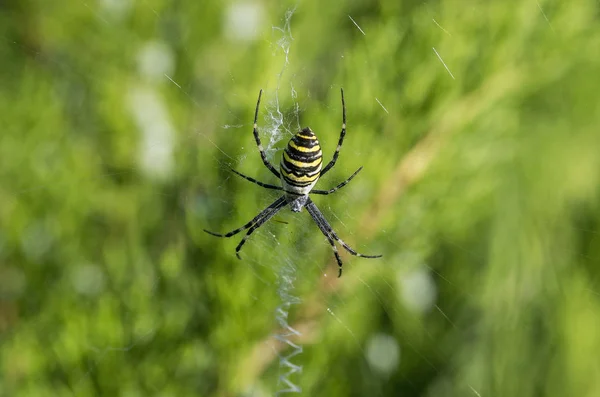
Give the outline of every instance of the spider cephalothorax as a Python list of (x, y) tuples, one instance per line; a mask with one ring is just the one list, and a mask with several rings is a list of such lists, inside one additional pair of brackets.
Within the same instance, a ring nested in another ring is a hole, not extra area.
[(337, 147), (332, 160), (322, 169), (322, 152), (318, 139), (311, 129), (307, 127), (295, 134), (290, 140), (283, 153), (279, 171), (276, 170), (266, 157), (258, 133), (257, 125), (258, 111), (262, 93), (262, 89), (259, 94), (254, 117), (253, 134), (263, 162), (268, 169), (281, 181), (281, 186), (267, 184), (233, 170), (236, 174), (262, 187), (283, 191), (283, 195), (254, 218), (242, 227), (225, 234), (220, 234), (204, 230), (208, 233), (220, 237), (230, 237), (244, 230), (249, 229), (236, 248), (236, 256), (240, 259), (239, 252), (247, 239), (255, 230), (270, 219), (288, 204), (293, 212), (299, 212), (305, 207), (332, 247), (336, 259), (339, 266), (339, 277), (342, 273), (342, 262), (335, 244), (334, 240), (341, 244), (347, 251), (356, 256), (371, 258), (378, 258), (382, 255), (365, 255), (357, 253), (339, 238), (323, 215), (310, 198), (309, 194), (327, 195), (336, 191), (350, 182), (362, 168), (362, 166), (347, 179), (330, 190), (317, 190), (313, 189), (319, 178), (331, 169), (336, 162), (346, 133), (346, 112), (343, 91), (341, 89), (343, 123)]

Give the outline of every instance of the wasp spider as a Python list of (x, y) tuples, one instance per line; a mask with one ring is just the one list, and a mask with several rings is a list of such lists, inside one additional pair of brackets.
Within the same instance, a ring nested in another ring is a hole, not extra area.
[(341, 93), (343, 122), (340, 136), (336, 150), (331, 161), (322, 169), (322, 152), (317, 138), (311, 129), (307, 127), (295, 134), (288, 143), (283, 153), (279, 171), (269, 162), (266, 156), (258, 134), (257, 123), (258, 113), (262, 92), (260, 90), (255, 111), (253, 130), (254, 137), (264, 164), (281, 182), (280, 186), (261, 182), (232, 169), (234, 173), (251, 182), (265, 188), (283, 191), (283, 195), (243, 226), (225, 234), (220, 234), (205, 230), (209, 234), (219, 237), (230, 237), (244, 230), (248, 230), (236, 248), (236, 256), (241, 259), (239, 253), (242, 247), (251, 234), (262, 225), (273, 217), (284, 207), (289, 204), (292, 212), (299, 212), (305, 207), (330, 244), (332, 248), (339, 267), (339, 278), (342, 273), (342, 262), (335, 244), (334, 239), (352, 255), (368, 258), (377, 258), (383, 255), (364, 255), (357, 252), (340, 239), (323, 215), (310, 198), (309, 194), (329, 195), (347, 184), (361, 171), (362, 167), (353, 173), (350, 177), (333, 188), (328, 190), (313, 189), (319, 178), (327, 173), (336, 163), (346, 132), (346, 112), (343, 92), (342, 88)]

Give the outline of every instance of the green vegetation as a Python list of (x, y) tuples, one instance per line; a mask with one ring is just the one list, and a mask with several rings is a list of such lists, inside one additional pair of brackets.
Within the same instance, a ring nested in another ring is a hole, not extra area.
[[(304, 350), (290, 361), (303, 369), (289, 378), (309, 396), (599, 396), (600, 392), (600, 7), (598, 1), (433, 1), (258, 2), (244, 8), (218, 1), (166, 1), (8, 0), (0, 8), (0, 396), (269, 396), (281, 389), (278, 353), (290, 353), (272, 337), (280, 332), (275, 309), (285, 301), (278, 289), (284, 273), (295, 278), (289, 293), (301, 301), (289, 306), (289, 324), (302, 334), (290, 339)], [(259, 122), (264, 143), (276, 164), (289, 130), (309, 124), (319, 137), (327, 160), (336, 146), (341, 122), (340, 87), (344, 87), (348, 112), (348, 134), (337, 165), (317, 186), (332, 187), (363, 164), (364, 170), (338, 194), (314, 199), (341, 237), (362, 253), (383, 253), (383, 259), (363, 259), (344, 254), (344, 275), (339, 280), (331, 249), (306, 212), (297, 215), (285, 210), (251, 237), (237, 260), (234, 249), (243, 234), (227, 240), (204, 234), (204, 228), (223, 233), (240, 226), (277, 198), (277, 192), (262, 189), (230, 173), (228, 165), (267, 183), (278, 183), (260, 161), (250, 130), (258, 89), (265, 88)], [(274, 134), (272, 119), (276, 94), (285, 120), (279, 137)], [(291, 34), (284, 29), (286, 11), (291, 13)]]

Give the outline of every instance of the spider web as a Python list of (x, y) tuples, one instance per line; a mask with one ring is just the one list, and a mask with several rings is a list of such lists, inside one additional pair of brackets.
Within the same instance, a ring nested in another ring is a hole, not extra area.
[[(274, 147), (286, 142), (292, 134), (301, 129), (300, 120), (300, 105), (297, 101), (298, 93), (294, 84), (303, 85), (296, 75), (289, 78), (286, 74), (290, 61), (290, 53), (293, 49), (292, 18), (296, 9), (292, 8), (286, 11), (282, 27), (273, 27), (275, 55), (284, 66), (277, 75), (274, 99), (266, 105), (267, 115), (264, 120), (266, 124), (260, 131), (262, 138), (266, 134), (268, 138), (266, 149), (272, 163), (277, 164), (279, 153)], [(271, 233), (272, 240), (264, 244), (255, 237), (253, 244), (261, 250), (268, 250), (270, 245), (277, 244), (279, 249), (272, 270), (278, 273), (278, 292), (282, 302), (276, 310), (276, 317), (282, 332), (275, 334), (275, 339), (290, 347), (286, 351), (272, 345), (273, 350), (278, 352), (280, 369), (278, 394), (290, 392), (299, 392), (303, 389), (292, 380), (291, 376), (302, 371), (302, 367), (292, 362), (303, 351), (302, 345), (295, 341), (302, 338), (302, 333), (296, 328), (304, 328), (303, 324), (293, 325), (288, 321), (290, 307), (302, 304), (302, 300), (291, 293), (298, 269), (299, 263), (298, 258), (308, 258), (295, 249), (288, 255), (282, 254), (280, 241)], [(388, 374), (398, 365), (400, 353), (398, 341), (384, 333), (375, 333), (364, 348), (349, 324), (338, 314), (338, 307), (343, 307), (347, 304), (342, 300), (338, 302), (326, 308), (326, 313), (335, 323), (339, 324), (371, 366), (373, 373)], [(412, 258), (414, 270), (402, 275), (398, 280), (404, 286), (402, 295), (398, 292), (397, 288), (386, 282), (386, 288), (390, 288), (395, 295), (399, 295), (413, 310), (420, 312), (429, 310), (435, 302), (436, 289), (431, 275), (426, 268), (423, 268), (416, 258)], [(345, 225), (343, 219), (356, 220), (352, 210), (353, 194), (340, 192), (338, 202), (341, 208), (346, 208), (344, 215), (340, 217), (338, 208), (334, 209), (326, 203), (323, 209), (328, 218), (343, 227), (344, 235), (351, 236), (356, 234)], [(323, 290), (316, 290), (318, 299), (329, 300), (332, 296), (342, 299), (337, 291), (337, 280), (330, 281), (336, 271), (323, 272), (324, 281)], [(383, 295), (358, 275), (360, 282), (380, 305), (386, 307)], [(286, 115), (281, 111), (280, 98), (283, 94), (289, 96), (294, 102), (291, 107), (294, 110)], [(329, 106), (329, 113), (336, 114), (338, 122), (341, 118), (341, 104)], [(301, 240), (314, 233), (305, 231), (294, 231), (294, 239)], [(389, 112), (378, 98), (373, 98), (387, 115)], [(349, 155), (364, 156), (363, 151), (355, 151)], [(421, 354), (408, 340), (407, 344), (419, 355)], [(364, 33), (349, 15), (350, 19), (364, 35)], [(332, 136), (330, 140), (337, 142), (337, 136)], [(347, 259), (346, 268), (351, 266)], [(319, 265), (315, 262), (315, 268), (320, 269)], [(281, 85), (290, 87), (285, 90)], [(436, 306), (443, 315), (443, 310)], [(335, 91), (334, 86), (329, 89)]]

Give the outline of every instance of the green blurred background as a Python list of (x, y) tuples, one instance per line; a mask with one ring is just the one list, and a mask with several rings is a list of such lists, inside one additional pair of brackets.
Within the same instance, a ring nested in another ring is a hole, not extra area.
[[(290, 369), (281, 358), (296, 353), (289, 361), (303, 369), (286, 378), (309, 396), (600, 396), (600, 22), (600, 4), (595, 0), (417, 1), (316, 1), (10, 0), (0, 2), (0, 396), (264, 396), (290, 388), (284, 379)], [(261, 162), (250, 131), (258, 89), (265, 88), (258, 125), (270, 158), (278, 165), (282, 148), (298, 126), (310, 125), (320, 138), (327, 160), (336, 146), (341, 122), (340, 87), (345, 89), (349, 131), (336, 167), (317, 186), (325, 190), (365, 165), (358, 177), (337, 194), (313, 198), (340, 236), (362, 253), (383, 253), (383, 259), (356, 258), (343, 253), (345, 273), (339, 280), (331, 249), (306, 212), (295, 214), (286, 209), (251, 237), (237, 261), (233, 251), (241, 236), (220, 240), (201, 230), (228, 231), (245, 223), (277, 197), (277, 192), (262, 189), (230, 173), (228, 165), (268, 183), (278, 183)], [(276, 335), (287, 334), (285, 316), (296, 350), (278, 341)]]

